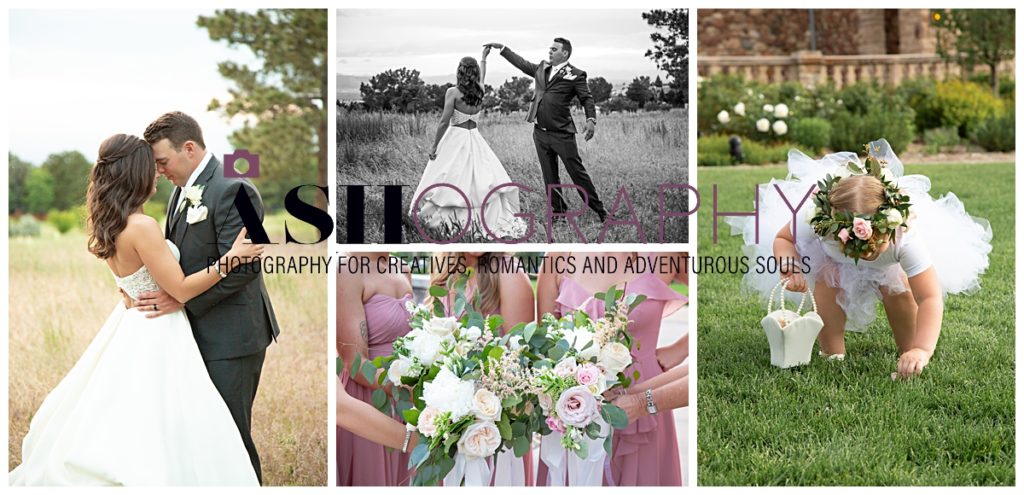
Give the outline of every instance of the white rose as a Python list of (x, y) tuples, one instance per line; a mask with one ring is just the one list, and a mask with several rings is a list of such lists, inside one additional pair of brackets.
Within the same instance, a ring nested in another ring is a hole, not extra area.
[(514, 335), (509, 339), (508, 343), (511, 350), (517, 350), (523, 347), (524, 345), (522, 336), (518, 335)]
[(473, 382), (461, 380), (446, 368), (442, 368), (436, 376), (433, 381), (426, 383), (423, 388), (423, 400), (429, 406), (434, 407), (442, 412), (450, 412), (453, 422), (471, 413), (473, 409), (473, 401), (475, 390)]
[(816, 206), (813, 208), (806, 208), (805, 219), (805, 223), (810, 223), (813, 218), (821, 213), (821, 209)]
[(409, 376), (409, 371), (413, 364), (411, 360), (403, 356), (391, 363), (388, 372), (388, 378), (396, 386), (401, 385), (401, 378), (405, 376)]
[(616, 342), (612, 342), (604, 346), (600, 351), (598, 358), (598, 362), (602, 364), (607, 369), (615, 373), (622, 372), (632, 363), (632, 359), (629, 349), (623, 344)]
[(763, 112), (770, 114), (774, 113), (774, 106), (770, 104), (764, 104), (762, 108)]
[(473, 326), (466, 330), (465, 334), (465, 338), (471, 341), (476, 341), (482, 335), (482, 331), (479, 327)]
[(777, 118), (783, 119), (787, 117), (789, 112), (787, 104), (782, 103), (778, 103), (780, 104), (775, 105), (773, 114)]
[(427, 331), (440, 337), (444, 337), (451, 334), (459, 325), (455, 317), (432, 317), (425, 325)]
[(575, 375), (577, 368), (576, 358), (572, 357), (565, 357), (552, 369), (555, 375), (563, 378)]
[(798, 95), (795, 95), (794, 97), (794, 101), (800, 101), (801, 99), (802, 98)]
[(756, 122), (756, 126), (757, 130), (763, 133), (769, 131), (771, 125), (769, 120), (765, 118), (761, 118)]
[(748, 88), (746, 91), (748, 96), (753, 96), (753, 92), (752, 89)]
[(593, 341), (593, 334), (588, 328), (582, 327), (577, 327), (567, 337), (580, 358), (587, 360), (597, 357), (598, 350), (596, 345), (586, 346)]
[(885, 181), (892, 183), (896, 182), (896, 176), (889, 168), (885, 167), (881, 169), (881, 178)]
[(408, 341), (406, 345), (412, 356), (427, 366), (434, 364), (440, 354), (442, 341), (441, 337), (427, 332), (419, 332)]
[(477, 422), (469, 426), (465, 431), (458, 442), (458, 451), (469, 457), (474, 457), (485, 458), (494, 454), (501, 443), (501, 439), (499, 430), (493, 422)]
[(183, 191), (185, 198), (189, 203), (194, 205), (200, 203), (202, 199), (202, 188), (195, 186), (190, 186)]
[(433, 407), (428, 406), (421, 411), (418, 420), (417, 429), (423, 436), (432, 437), (437, 433), (437, 427), (435, 423), (435, 420), (440, 413), (440, 411)]
[(893, 228), (897, 227), (902, 224), (904, 220), (902, 215), (899, 210), (893, 209), (889, 209), (886, 215), (886, 220), (889, 227)]
[(495, 394), (485, 388), (481, 388), (474, 393), (473, 402), (473, 409), (477, 419), (481, 420), (496, 421), (500, 418), (502, 409), (501, 402)]
[(587, 385), (588, 390), (595, 396), (603, 394), (607, 389), (607, 378), (603, 371), (597, 378), (597, 380), (589, 385)]
[(842, 104), (843, 106), (843, 101), (842, 99), (838, 99), (836, 102), (836, 104), (841, 106)]
[(719, 122), (723, 124), (727, 124), (730, 120), (730, 118), (729, 113), (725, 110), (723, 110), (718, 113), (717, 118)]
[(733, 110), (736, 115), (740, 116), (744, 116), (745, 114), (745, 104), (742, 102), (740, 102), (735, 105)]
[(783, 135), (787, 133), (788, 129), (787, 124), (783, 121), (779, 120), (772, 124), (772, 129), (776, 135)]
[(202, 221), (207, 218), (208, 211), (206, 205), (200, 205), (200, 206), (188, 208), (186, 220), (188, 224), (194, 224)]

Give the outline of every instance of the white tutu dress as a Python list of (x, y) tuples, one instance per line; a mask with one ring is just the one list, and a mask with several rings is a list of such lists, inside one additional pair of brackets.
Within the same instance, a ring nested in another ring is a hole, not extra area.
[[(980, 288), (980, 275), (988, 268), (991, 249), (992, 230), (987, 220), (970, 216), (961, 202), (952, 191), (934, 200), (930, 195), (931, 181), (924, 175), (903, 175), (905, 169), (885, 139), (869, 143), (874, 155), (896, 176), (897, 185), (910, 199), (909, 230), (897, 235), (896, 241), (874, 260), (855, 260), (843, 254), (837, 240), (818, 237), (809, 223), (815, 206), (810, 196), (798, 211), (796, 245), (798, 256), (805, 257), (811, 271), (805, 275), (810, 286), (820, 279), (838, 290), (837, 302), (847, 316), (845, 330), (864, 331), (874, 321), (882, 287), (895, 294), (909, 289), (902, 281), (902, 274), (913, 277), (934, 266), (944, 295), (973, 292)], [(794, 207), (812, 187), (826, 176), (843, 174), (850, 162), (864, 166), (855, 152), (832, 153), (816, 161), (795, 149), (789, 152), (788, 161), (789, 174), (786, 180), (773, 180), (759, 187), (759, 239), (755, 240), (755, 217), (735, 217), (726, 219), (734, 235), (743, 234), (744, 254), (753, 259), (772, 257), (774, 240), (779, 230), (792, 220), (792, 213), (776, 190), (776, 185)], [(752, 269), (743, 277), (744, 288), (758, 292), (766, 298), (780, 278), (777, 272), (759, 273)], [(787, 296), (795, 302), (801, 295), (787, 291)]]
[[(456, 232), (467, 226), (467, 215), (472, 217), (468, 232), (480, 237), (489, 237), (488, 231), (498, 238), (517, 238), (523, 235), (526, 229), (525, 221), (514, 215), (520, 212), (519, 189), (514, 187), (504, 187), (494, 191), (497, 186), (513, 181), (478, 129), (467, 129), (456, 125), (473, 120), (480, 114), (467, 114), (455, 109), (450, 125), (438, 144), (436, 158), (428, 162), (414, 195), (410, 213), (418, 206), (418, 222), (428, 229)], [(457, 191), (448, 186), (436, 187), (430, 190), (416, 203), (417, 198), (429, 187), (439, 183), (445, 183), (457, 187)], [(482, 221), (486, 216), (486, 230)]]

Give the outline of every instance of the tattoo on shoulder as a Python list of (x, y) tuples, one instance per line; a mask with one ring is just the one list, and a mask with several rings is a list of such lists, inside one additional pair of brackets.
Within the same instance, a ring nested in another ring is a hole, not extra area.
[(364, 344), (368, 344), (368, 326), (366, 320), (362, 320), (359, 324), (360, 334)]

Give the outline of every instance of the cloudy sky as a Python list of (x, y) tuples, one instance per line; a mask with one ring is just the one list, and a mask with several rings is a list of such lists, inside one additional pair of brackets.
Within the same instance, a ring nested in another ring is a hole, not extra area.
[[(468, 55), (479, 58), (483, 42), (502, 42), (530, 61), (546, 59), (548, 46), (555, 36), (571, 40), (574, 49), (571, 63), (587, 71), (591, 77), (602, 76), (613, 82), (627, 81), (638, 75), (656, 76), (660, 74), (652, 60), (643, 55), (652, 45), (650, 34), (653, 29), (641, 17), (641, 10), (403, 10), (342, 10), (338, 9), (337, 71), (339, 76), (339, 93), (358, 91), (358, 81), (392, 68), (406, 67), (419, 70), (425, 80), (435, 83), (453, 80), (459, 58)], [(521, 73), (493, 52), (488, 67), (488, 83), (493, 85)]]
[(210, 15), (213, 11), (35, 10), (10, 10), (9, 15), (9, 54), (10, 86), (6, 92), (9, 105), (10, 150), (21, 158), (38, 165), (51, 153), (77, 150), (93, 161), (101, 141), (112, 134), (127, 133), (141, 136), (147, 124), (166, 111), (179, 110), (194, 116), (203, 128), (207, 147), (217, 154), (229, 152), (227, 137), (235, 127), (217, 112), (205, 110), (212, 97), (227, 100), (230, 83), (217, 73), (217, 63), (227, 59), (249, 64), (254, 60), (247, 48), (236, 50), (209, 39), (206, 30), (195, 26), (198, 15)]

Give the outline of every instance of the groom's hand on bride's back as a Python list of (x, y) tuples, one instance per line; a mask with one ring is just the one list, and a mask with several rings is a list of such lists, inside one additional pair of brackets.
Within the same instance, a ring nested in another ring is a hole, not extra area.
[(135, 307), (140, 311), (146, 314), (146, 318), (154, 318), (172, 313), (183, 308), (185, 305), (179, 302), (162, 289), (157, 291), (141, 293), (138, 300), (135, 303)]

